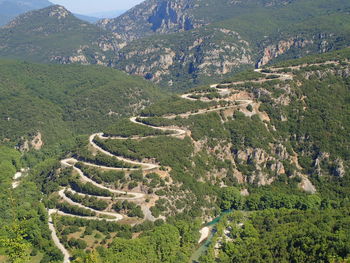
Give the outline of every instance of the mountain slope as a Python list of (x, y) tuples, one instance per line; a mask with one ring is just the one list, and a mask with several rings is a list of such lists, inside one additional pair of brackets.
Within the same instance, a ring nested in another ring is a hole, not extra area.
[[(116, 32), (117, 36), (127, 42), (131, 40), (153, 35), (145, 39), (135, 40), (119, 51), (119, 56), (114, 63), (116, 67), (130, 73), (140, 75), (165, 85), (173, 85), (175, 89), (185, 89), (189, 86), (204, 83), (208, 76), (212, 79), (217, 79), (228, 73), (237, 71), (247, 66), (262, 66), (278, 58), (283, 59), (300, 57), (312, 53), (318, 53), (348, 46), (350, 42), (349, 35), (350, 26), (349, 13), (350, 5), (348, 1), (338, 0), (330, 2), (325, 0), (309, 1), (260, 1), (223, 1), (156, 1), (147, 1), (114, 20), (102, 21), (100, 25)], [(156, 30), (152, 30), (152, 23), (148, 22), (152, 14), (156, 14), (162, 3), (167, 3), (166, 11), (173, 10), (179, 14), (175, 17), (181, 17), (182, 12), (193, 18), (193, 23), (197, 28), (187, 31), (181, 25), (179, 21), (173, 23), (167, 22), (168, 14), (163, 14), (162, 27)], [(134, 19), (136, 13), (142, 21), (138, 23), (128, 23), (129, 19)], [(123, 22), (129, 25), (128, 30), (124, 30), (128, 35), (123, 37)]]
[(147, 0), (136, 6), (117, 18), (111, 19), (104, 19), (99, 22), (99, 26), (114, 32), (123, 39), (128, 42), (137, 39), (158, 34), (166, 34), (186, 31), (216, 22), (221, 21), (244, 14), (248, 14), (253, 11), (259, 8), (275, 9), (277, 7), (286, 6), (295, 1), (256, 0), (240, 1), (216, 0), (217, 1), (208, 0)]
[[(140, 76), (176, 91), (182, 91), (192, 87), (219, 81), (247, 68), (260, 67), (277, 61), (301, 57), (309, 54), (326, 52), (348, 46), (350, 42), (350, 20), (349, 15), (350, 5), (349, 1), (337, 0), (331, 2), (324, 0), (305, 0), (283, 1), (261, 0), (237, 1), (219, 0), (221, 1), (174, 0), (160, 1), (150, 0), (142, 3), (114, 20), (103, 20), (99, 24), (103, 29), (77, 19), (63, 7), (55, 6), (24, 15), (15, 20), (6, 27), (0, 30), (0, 57), (16, 58), (43, 62), (93, 64), (99, 64), (111, 67)], [(187, 19), (191, 20), (191, 26), (185, 26)]]
[(153, 85), (139, 78), (132, 77), (116, 70), (97, 66), (61, 65), (41, 65), (2, 60), (0, 60), (0, 88), (1, 92), (0, 99), (0, 131), (1, 141), (6, 138), (17, 143), (20, 137), (32, 137), (40, 134), (45, 144), (50, 144), (59, 139), (65, 138), (73, 134), (84, 134), (94, 131), (98, 131), (108, 124), (122, 117), (130, 114), (140, 109), (144, 106), (163, 96)]
[(24, 59), (39, 62), (50, 62), (66, 64), (66, 63), (99, 64), (107, 63), (106, 56), (115, 50), (116, 42), (109, 33), (95, 26), (77, 19), (74, 15), (61, 6), (51, 6), (47, 8), (27, 13), (18, 17), (6, 26), (0, 29), (0, 42), (1, 40), (0, 53), (0, 57)]
[[(121, 259), (125, 262), (190, 262), (190, 257), (196, 262), (229, 262), (233, 260), (264, 262), (264, 258), (271, 262), (321, 262), (333, 257), (345, 262), (349, 257), (349, 232), (350, 148), (350, 48), (343, 50), (281, 63), (275, 66), (242, 73), (222, 83), (193, 89), (182, 95), (169, 97), (147, 107), (133, 117), (119, 121), (101, 133), (92, 134), (87, 141), (81, 140), (79, 146), (61, 160), (62, 169), (55, 169), (42, 185), (51, 206), (50, 214), (55, 214), (56, 228), (61, 243), (72, 256), (78, 246), (93, 250), (96, 243), (104, 244), (100, 237), (90, 234), (98, 230), (103, 237), (113, 237), (107, 248), (95, 250), (103, 262), (115, 262)], [(191, 257), (191, 253), (198, 247), (198, 238), (201, 242), (208, 237), (208, 241)], [(120, 228), (111, 226), (111, 221), (135, 225), (129, 228), (124, 224)], [(81, 234), (79, 242), (71, 239), (72, 232)], [(107, 215), (110, 221), (93, 223)], [(80, 253), (79, 257), (89, 259), (91, 254)], [(201, 224), (204, 235), (200, 238), (198, 231)], [(158, 247), (166, 248), (167, 254)]]
[(1, 0), (0, 3), (0, 27), (6, 24), (12, 20), (14, 18), (19, 15), (32, 10), (45, 8), (46, 7), (53, 5), (52, 3), (46, 0)]

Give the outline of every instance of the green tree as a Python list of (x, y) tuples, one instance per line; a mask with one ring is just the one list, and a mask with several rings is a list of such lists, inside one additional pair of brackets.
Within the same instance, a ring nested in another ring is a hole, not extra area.
[(2, 246), (5, 250), (7, 257), (8, 255), (9, 261), (11, 263), (23, 263), (28, 262), (29, 258), (30, 244), (25, 240), (26, 236), (25, 231), (21, 225), (16, 220), (11, 226), (7, 227), (5, 227), (7, 234), (5, 237), (0, 237), (0, 246)]
[(243, 198), (240, 192), (237, 188), (233, 187), (225, 187), (227, 188), (220, 189), (221, 193), (221, 203), (220, 207), (224, 210), (227, 210), (232, 208), (237, 210), (242, 208), (243, 204)]

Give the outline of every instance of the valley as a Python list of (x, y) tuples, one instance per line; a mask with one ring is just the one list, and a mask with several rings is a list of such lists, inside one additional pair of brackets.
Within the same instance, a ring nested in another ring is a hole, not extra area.
[[(105, 186), (95, 181), (91, 176), (87, 177), (82, 170), (76, 167), (77, 162), (79, 166), (92, 167), (106, 171), (110, 170), (131, 173), (134, 171), (142, 171), (143, 177), (147, 177), (150, 173), (158, 174), (164, 171), (167, 178), (171, 177), (168, 173), (174, 168), (170, 167), (164, 167), (156, 162), (148, 160), (143, 160), (137, 161), (133, 158), (112, 152), (103, 142), (114, 141), (119, 140), (123, 142), (131, 140), (140, 141), (150, 138), (155, 139), (165, 137), (173, 137), (181, 140), (189, 136), (194, 143), (197, 143), (191, 136), (191, 131), (180, 126), (157, 126), (148, 124), (145, 120), (148, 117), (142, 116), (131, 117), (128, 121), (134, 124), (143, 126), (150, 130), (154, 129), (165, 133), (161, 135), (140, 136), (136, 134), (128, 137), (122, 137), (117, 134), (110, 137), (101, 133), (92, 134), (89, 138), (89, 142), (90, 150), (95, 153), (99, 152), (107, 156), (115, 158), (122, 163), (129, 165), (129, 168), (105, 166), (94, 163), (83, 162), (74, 158), (65, 159), (60, 162), (65, 167), (72, 167), (78, 174), (82, 183), (89, 183), (100, 189), (106, 190), (110, 193), (117, 195), (114, 197), (92, 196), (98, 200), (126, 200), (137, 203), (144, 214), (145, 218), (140, 218), (141, 222), (144, 220), (156, 221), (156, 217), (151, 213), (149, 203), (153, 204), (161, 197), (154, 194), (148, 194), (144, 192), (136, 192), (123, 190), (119, 190)], [(193, 111), (176, 114), (168, 114), (157, 117), (167, 120), (174, 120), (180, 118), (186, 119), (193, 116), (213, 113), (236, 112), (242, 112), (246, 117), (251, 118), (254, 114), (262, 120), (269, 122), (270, 118), (266, 113), (258, 111), (260, 104), (254, 99), (254, 95), (244, 92), (240, 92), (234, 87), (259, 84), (263, 85), (268, 82), (281, 83), (292, 81), (295, 78), (294, 71), (299, 71), (304, 68), (308, 68), (339, 65), (339, 61), (326, 61), (322, 63), (307, 64), (289, 67), (290, 73), (284, 73), (285, 68), (279, 67), (266, 68), (254, 71), (261, 76), (253, 80), (232, 82), (221, 84), (214, 84), (206, 89), (200, 90), (184, 94), (179, 97), (189, 101), (201, 101), (209, 104), (214, 101), (218, 104), (208, 108), (199, 109)], [(86, 216), (81, 216), (54, 209), (49, 210), (49, 214), (56, 220), (63, 216), (69, 216), (89, 220), (104, 220), (111, 222), (124, 220), (124, 215), (107, 210), (98, 211), (70, 199), (65, 193), (68, 191), (90, 199), (91, 195), (79, 193), (69, 187), (61, 189), (58, 193), (60, 199), (70, 205), (85, 209), (94, 213), (96, 217)], [(203, 233), (198, 243), (202, 243), (209, 234), (209, 228), (205, 227), (201, 230)], [(63, 254), (67, 254), (63, 244), (56, 243), (61, 250)], [(300, 175), (301, 179), (311, 183), (308, 179)], [(215, 94), (215, 97), (209, 97), (210, 94)], [(169, 180), (167, 185), (172, 185)], [(267, 130), (269, 125), (265, 123)], [(104, 219), (104, 217), (109, 217), (109, 219)], [(145, 202), (146, 198), (150, 201)], [(162, 215), (160, 218), (165, 219)], [(251, 108), (251, 111), (246, 109)]]
[[(350, 6), (349, 0), (248, 0), (242, 1), (220, 0), (145, 0), (114, 18), (98, 20), (75, 14), (79, 3), (69, 3), (68, 8), (43, 0), (0, 0), (0, 263), (9, 263), (266, 263), (292, 262), (297, 263), (344, 263), (350, 261)], [(84, 0), (85, 9), (106, 10), (105, 2), (94, 3)], [(115, 0), (113, 9), (117, 10), (130, 3)]]
[[(73, 206), (76, 206), (91, 211), (97, 215), (97, 217), (85, 217), (74, 215), (70, 215), (59, 210), (53, 209), (49, 210), (49, 225), (53, 234), (54, 241), (57, 246), (65, 256), (64, 262), (70, 262), (69, 257), (71, 256), (62, 243), (60, 243), (55, 230), (53, 230), (52, 217), (56, 215), (63, 216), (70, 216), (92, 220), (120, 221), (125, 217), (120, 214), (108, 212), (102, 212), (95, 210), (73, 201), (65, 195), (65, 191), (74, 191), (70, 188), (65, 188), (58, 192), (60, 198), (65, 202)], [(165, 118), (173, 119), (179, 116), (182, 118), (187, 118), (190, 116), (231, 109), (243, 109), (250, 105), (254, 106), (254, 102), (251, 100), (233, 100), (228, 96), (235, 91), (227, 88), (217, 88), (218, 84), (210, 86), (211, 89), (216, 89), (220, 96), (217, 100), (229, 102), (230, 104), (243, 103), (238, 106), (237, 105), (212, 108), (200, 110), (194, 113), (189, 112), (178, 115), (169, 116), (165, 116)], [(130, 191), (126, 192), (108, 188), (86, 177), (80, 169), (74, 166), (79, 161), (73, 158), (61, 160), (61, 164), (65, 167), (73, 167), (73, 169), (77, 171), (82, 181), (86, 183), (88, 182), (99, 188), (121, 196), (116, 198), (118, 200), (131, 200), (140, 199), (145, 200), (146, 194), (142, 193), (138, 193)], [(94, 134), (89, 137), (89, 143), (95, 151), (98, 151), (106, 155), (117, 158), (119, 161), (138, 166), (143, 171), (144, 176), (149, 172), (157, 173), (160, 167), (159, 165), (146, 162), (138, 162), (119, 156), (117, 156), (103, 149), (94, 142), (96, 137), (103, 140), (111, 139), (102, 133), (97, 133), (99, 134)], [(131, 117), (130, 121), (138, 125), (144, 125), (152, 129), (156, 129), (172, 133), (164, 136), (171, 136), (179, 138), (186, 136), (189, 133), (179, 127), (175, 128), (169, 127), (159, 127), (148, 125), (138, 121), (138, 119), (143, 118), (141, 116)], [(124, 168), (114, 168), (87, 163), (83, 161), (83, 164), (89, 166), (91, 165), (97, 168), (106, 170), (125, 171)], [(280, 74), (276, 73), (276, 78), (273, 79), (283, 81), (292, 79), (292, 75)], [(189, 100), (196, 100), (190, 97), (202, 93), (189, 93), (180, 97)], [(203, 235), (198, 242), (201, 243), (206, 239), (209, 234), (209, 230), (210, 229), (204, 228), (208, 233)], [(141, 208), (145, 215), (149, 215), (151, 213), (144, 211), (149, 209), (144, 202)], [(233, 85), (240, 85), (245, 83), (243, 82), (233, 82), (235, 83), (225, 84), (226, 86)], [(270, 80), (266, 78), (261, 79), (253, 82), (262, 83)], [(128, 138), (124, 138), (112, 137), (113, 140), (128, 140)], [(152, 215), (150, 219), (145, 216), (145, 220), (156, 220)], [(128, 168), (127, 171), (138, 170), (138, 168)], [(104, 219), (103, 216), (109, 216), (114, 219)], [(138, 137), (137, 140), (141, 140), (148, 137)], [(131, 195), (131, 197), (122, 197), (123, 195)], [(95, 197), (104, 199), (105, 201), (107, 197)], [(85, 198), (89, 197), (89, 195), (85, 194)], [(172, 168), (166, 168), (166, 170), (170, 170)], [(265, 75), (268, 77), (269, 73)], [(222, 98), (226, 96), (229, 98)]]

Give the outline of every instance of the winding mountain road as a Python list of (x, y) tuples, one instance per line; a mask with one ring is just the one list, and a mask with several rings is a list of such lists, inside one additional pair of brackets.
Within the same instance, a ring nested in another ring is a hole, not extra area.
[[(145, 198), (146, 195), (144, 193), (134, 192), (128, 192), (112, 189), (98, 183), (84, 175), (84, 174), (80, 169), (73, 165), (78, 162), (79, 161), (73, 158), (68, 158), (70, 159), (65, 159), (60, 162), (66, 167), (71, 167), (76, 171), (77, 171), (79, 175), (84, 182), (88, 182), (99, 188), (110, 191), (112, 193), (124, 195), (131, 195), (134, 197), (128, 197), (122, 198), (125, 200), (133, 200), (138, 199)], [(105, 167), (101, 166), (95, 166), (102, 169)], [(72, 161), (74, 164), (71, 164)]]
[[(113, 219), (106, 219), (99, 217), (84, 217), (65, 213), (56, 209), (52, 209), (48, 210), (49, 218), (48, 222), (52, 237), (55, 244), (64, 255), (64, 263), (70, 263), (70, 253), (60, 242), (55, 229), (52, 217), (54, 214), (79, 218), (90, 220), (94, 220), (116, 222), (122, 220), (124, 216), (117, 213), (102, 211), (98, 211), (75, 202), (65, 195), (65, 190), (80, 194), (67, 187), (60, 190), (58, 193), (62, 200), (72, 205), (92, 211), (101, 216), (113, 217)], [(216, 98), (215, 101), (225, 101), (230, 103), (225, 106), (217, 106), (199, 110), (196, 112), (191, 112), (162, 116), (163, 118), (172, 119), (179, 117), (185, 118), (196, 115), (205, 114), (211, 112), (217, 112), (223, 110), (240, 107), (245, 107), (248, 105), (254, 104), (254, 100), (244, 99), (237, 99), (232, 102), (232, 98), (226, 96), (231, 94), (231, 88), (229, 87), (246, 83), (247, 81), (240, 81), (224, 84), (214, 84), (209, 87), (216, 88), (222, 98)], [(128, 138), (120, 137), (112, 137), (106, 136), (102, 133), (94, 133), (89, 138), (89, 143), (95, 150), (129, 164), (141, 167), (142, 171), (150, 171), (159, 169), (161, 165), (151, 163), (134, 161), (121, 156), (117, 156), (103, 149), (94, 142), (95, 138), (106, 140), (109, 139), (117, 140), (136, 139), (144, 139), (159, 136), (133, 137)], [(127, 192), (109, 188), (96, 182), (84, 175), (82, 170), (75, 166), (79, 161), (74, 158), (70, 158), (61, 160), (62, 167), (72, 167), (79, 175), (83, 182), (90, 183), (99, 188), (110, 191), (113, 194), (123, 195), (115, 199), (128, 200), (139, 200), (146, 199), (146, 194), (137, 192)], [(136, 124), (146, 126), (158, 130), (171, 133), (164, 136), (184, 137), (189, 133), (179, 127), (157, 127), (138, 121), (148, 117), (137, 116), (130, 118), (131, 122)], [(276, 73), (265, 73), (260, 70), (255, 70), (267, 76), (274, 75), (279, 77), (272, 79), (265, 78), (248, 82), (252, 83), (261, 83), (273, 80), (288, 80), (293, 79), (293, 75)], [(82, 164), (105, 170), (125, 171), (125, 168), (110, 167), (102, 166), (86, 162), (81, 162)], [(204, 93), (195, 93), (181, 94), (181, 98), (193, 101), (199, 100), (207, 102), (211, 100), (201, 98), (197, 99), (192, 97), (194, 95), (199, 95)], [(155, 219), (152, 215), (147, 207), (141, 206), (142, 209), (147, 219)], [(209, 229), (205, 228), (201, 230), (201, 241), (207, 238)], [(95, 196), (101, 199), (111, 199), (111, 197), (105, 197)], [(139, 170), (139, 168), (129, 168), (126, 170)]]
[(48, 212), (49, 217), (48, 218), (48, 222), (49, 228), (51, 232), (51, 236), (53, 241), (56, 246), (62, 253), (64, 257), (63, 263), (69, 263), (70, 261), (70, 254), (60, 241), (57, 235), (57, 234), (52, 217), (52, 215), (58, 213), (59, 211), (54, 209), (50, 209)]

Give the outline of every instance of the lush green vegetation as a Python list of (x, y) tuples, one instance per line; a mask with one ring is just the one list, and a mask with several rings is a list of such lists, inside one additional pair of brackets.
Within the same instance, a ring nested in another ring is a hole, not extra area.
[(159, 101), (159, 102), (152, 105), (143, 110), (141, 113), (142, 116), (159, 116), (177, 114), (185, 113), (190, 112), (195, 112), (201, 109), (205, 109), (209, 107), (207, 106), (213, 106), (217, 104), (213, 102), (209, 103), (207, 103), (199, 101), (191, 101), (184, 99), (181, 98), (177, 96), (173, 96), (173, 97), (163, 100)]
[(77, 194), (70, 191), (65, 191), (64, 193), (68, 198), (77, 203), (79, 203), (87, 207), (89, 207), (96, 210), (104, 210), (108, 207), (108, 203), (105, 201), (101, 200), (96, 197), (84, 195)]
[[(268, 210), (245, 216), (239, 213), (234, 213), (232, 217), (228, 215), (228, 222), (222, 228), (230, 227), (229, 238), (233, 238), (234, 242), (223, 242), (218, 258), (215, 262), (348, 262), (350, 253), (349, 240), (350, 234), (348, 225), (350, 213), (349, 208), (336, 210), (332, 209), (322, 210), (300, 211), (280, 209), (282, 210)], [(214, 262), (210, 253), (200, 262)], [(238, 226), (237, 223), (243, 223), (243, 226)]]
[(104, 135), (107, 136), (118, 136), (127, 138), (131, 136), (137, 136), (141, 137), (150, 136), (156, 136), (169, 134), (169, 133), (155, 129), (145, 126), (140, 125), (132, 122), (128, 120), (123, 119), (118, 121), (111, 126), (105, 129), (104, 131)]
[(157, 227), (153, 230), (147, 232), (137, 239), (129, 240), (120, 238), (116, 238), (112, 243), (109, 249), (98, 249), (103, 262), (105, 260), (125, 262), (175, 262), (173, 261), (182, 262), (187, 262), (192, 248), (196, 243), (196, 238), (198, 235), (196, 231), (195, 224), (190, 224), (180, 221), (173, 225), (167, 225), (167, 224)]
[[(119, 261), (126, 262), (157, 262), (168, 262), (169, 257), (185, 262), (189, 258), (192, 248), (195, 246), (198, 234), (198, 222), (189, 223), (182, 221), (178, 221), (172, 225), (165, 224), (160, 220), (153, 223), (148, 221), (132, 227), (124, 224), (120, 224), (112, 222), (87, 220), (79, 218), (65, 217), (58, 216), (55, 221), (61, 240), (66, 247), (73, 249), (73, 258), (79, 262), (87, 262), (93, 258), (95, 262)], [(79, 240), (89, 241), (90, 237), (94, 237), (98, 246), (94, 254), (87, 253), (87, 255), (77, 248), (78, 244), (75, 242), (68, 242), (72, 239), (67, 236), (73, 233), (75, 235), (81, 232)], [(131, 239), (133, 234), (141, 234), (140, 238)], [(105, 245), (108, 245), (108, 250)]]
[(266, 128), (263, 122), (256, 116), (252, 118), (246, 118), (242, 113), (238, 112), (233, 116), (233, 120), (228, 122), (226, 125), (227, 129), (230, 131), (231, 137), (232, 142), (234, 145), (235, 150), (239, 149), (243, 149), (247, 147), (258, 148), (263, 148), (263, 149), (267, 147), (269, 143), (273, 141), (273, 138), (271, 134)]
[(51, 240), (49, 230), (47, 224), (47, 212), (44, 206), (41, 202), (42, 195), (39, 190), (40, 186), (38, 186), (34, 183), (33, 176), (35, 172), (39, 172), (40, 168), (34, 169), (29, 173), (28, 178), (21, 179), (21, 182), (17, 188), (12, 189), (12, 180), (14, 173), (20, 169), (23, 165), (19, 151), (6, 147), (0, 146), (0, 226), (0, 255), (6, 255), (9, 262), (27, 262), (36, 258), (43, 263), (54, 262), (60, 262), (63, 258), (60, 251), (56, 248)]
[(127, 116), (137, 108), (128, 107), (133, 104), (143, 107), (144, 103), (138, 104), (142, 101), (155, 101), (155, 98), (162, 98), (162, 94), (150, 83), (139, 78), (130, 76), (115, 70), (97, 66), (61, 65), (42, 65), (11, 61), (0, 60), (0, 140), (7, 138), (17, 143), (22, 135), (26, 138), (35, 135), (40, 131), (43, 136), (44, 145), (54, 144), (59, 140), (66, 140), (74, 134), (86, 134), (98, 131), (116, 121), (122, 116)]
[(56, 207), (63, 212), (69, 214), (80, 216), (95, 216), (96, 214), (96, 213), (90, 210), (80, 207), (69, 204), (65, 202), (60, 202), (56, 204)]
[(240, 73), (239, 73), (230, 78), (224, 80), (222, 83), (229, 83), (241, 81), (247, 81), (258, 80), (264, 78), (264, 76), (262, 73), (251, 71), (245, 71)]
[(77, 179), (71, 179), (69, 182), (69, 183), (73, 190), (74, 190), (80, 193), (91, 195), (99, 196), (103, 196), (107, 197), (112, 196), (112, 193), (109, 191), (105, 189), (100, 188), (96, 186), (89, 182), (84, 184), (85, 183), (83, 183)]
[(84, 174), (86, 176), (91, 179), (100, 184), (104, 182), (109, 183), (113, 183), (117, 181), (120, 181), (125, 179), (125, 173), (122, 171), (101, 171), (100, 169), (93, 167), (88, 166), (81, 163), (77, 163), (75, 166), (80, 169)]
[(91, 163), (97, 165), (110, 167), (125, 168), (137, 168), (137, 166), (129, 164), (119, 160), (116, 158), (112, 156), (107, 155), (103, 153), (99, 152), (95, 155), (93, 155), (89, 149), (89, 146), (83, 145), (79, 145), (76, 149), (73, 155), (77, 160), (84, 162)]
[(181, 164), (188, 163), (188, 159), (192, 152), (193, 151), (191, 142), (189, 138), (183, 140), (171, 137), (160, 137), (156, 138), (148, 138), (140, 141), (128, 140), (115, 140), (111, 139), (107, 140), (95, 140), (101, 147), (106, 148), (110, 152), (118, 156), (121, 156), (137, 160), (141, 160), (144, 158), (155, 158), (164, 166), (170, 166), (172, 167)]
[(129, 217), (135, 217), (144, 218), (144, 214), (141, 209), (141, 207), (131, 202), (125, 201), (122, 202), (120, 201), (113, 205), (113, 209), (117, 212), (122, 212), (126, 213)]
[[(327, 198), (322, 200), (320, 196), (316, 195), (308, 195), (300, 191), (295, 190), (292, 192), (285, 191), (283, 187), (265, 187), (257, 189), (252, 189), (252, 194), (245, 198), (242, 197), (238, 189), (231, 187), (227, 187), (221, 191), (220, 196), (221, 202), (220, 207), (224, 210), (228, 210), (233, 209), (238, 210), (253, 211), (271, 209), (297, 209), (301, 210), (318, 209), (324, 208), (324, 204), (328, 202)], [(340, 206), (340, 203), (336, 204)]]

